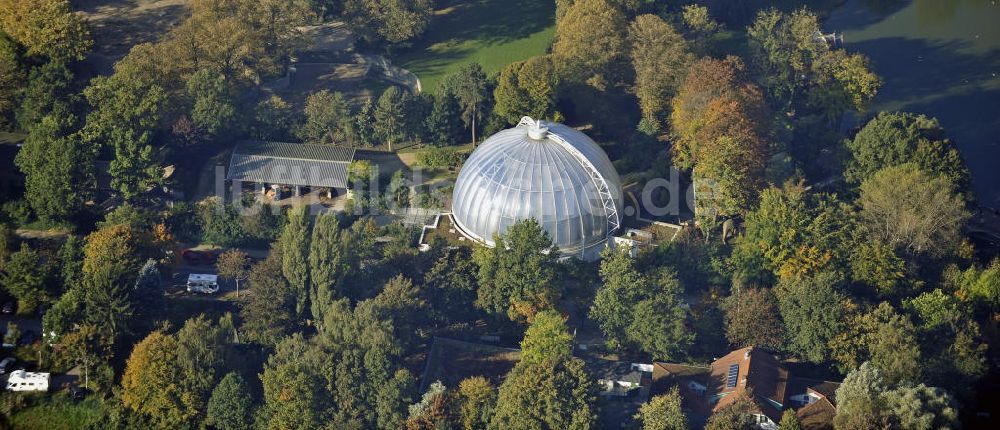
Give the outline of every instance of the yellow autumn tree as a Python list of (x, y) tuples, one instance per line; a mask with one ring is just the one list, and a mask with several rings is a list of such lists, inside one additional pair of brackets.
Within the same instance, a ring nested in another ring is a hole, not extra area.
[(178, 344), (174, 338), (156, 330), (135, 346), (128, 360), (122, 379), (122, 401), (124, 406), (148, 419), (153, 426), (164, 429), (179, 428), (188, 423), (198, 412), (193, 398), (185, 393), (177, 382), (181, 379), (180, 369), (176, 364), (178, 357)]

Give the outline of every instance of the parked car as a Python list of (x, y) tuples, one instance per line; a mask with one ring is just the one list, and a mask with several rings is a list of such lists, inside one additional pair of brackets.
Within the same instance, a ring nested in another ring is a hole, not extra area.
[(3, 314), (11, 314), (15, 313), (16, 309), (16, 303), (11, 301), (4, 303), (1, 310)]
[(213, 251), (204, 251), (200, 254), (202, 254), (202, 258), (205, 263), (209, 265), (212, 265), (216, 263), (218, 255), (218, 253)]
[(198, 251), (188, 249), (182, 252), (182, 257), (188, 265), (197, 265), (201, 264), (202, 258), (202, 253)]
[(84, 388), (76, 385), (70, 385), (69, 390), (70, 398), (75, 401), (79, 401), (84, 399), (88, 391)]
[(4, 374), (11, 370), (16, 362), (16, 359), (13, 357), (8, 357), (0, 361), (0, 374)]

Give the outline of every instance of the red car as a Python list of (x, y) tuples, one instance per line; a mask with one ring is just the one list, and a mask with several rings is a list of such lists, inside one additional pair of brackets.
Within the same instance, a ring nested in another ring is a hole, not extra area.
[(187, 264), (192, 265), (198, 265), (201, 263), (203, 255), (200, 251), (197, 251), (188, 249), (183, 251), (181, 255)]
[(214, 251), (202, 251), (201, 254), (206, 264), (211, 265), (216, 263), (218, 255), (218, 253)]

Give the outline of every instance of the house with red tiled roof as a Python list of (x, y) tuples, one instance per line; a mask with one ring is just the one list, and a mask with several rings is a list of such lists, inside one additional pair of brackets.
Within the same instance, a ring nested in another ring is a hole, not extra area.
[(652, 395), (660, 394), (675, 385), (679, 387), (684, 407), (698, 421), (732, 404), (742, 397), (748, 398), (753, 406), (753, 412), (759, 427), (763, 429), (776, 429), (785, 409), (794, 409), (805, 429), (821, 429), (830, 428), (836, 410), (834, 393), (839, 383), (801, 378), (794, 378), (775, 356), (762, 349), (748, 347), (733, 351), (706, 366), (700, 366), (672, 363), (654, 363)]

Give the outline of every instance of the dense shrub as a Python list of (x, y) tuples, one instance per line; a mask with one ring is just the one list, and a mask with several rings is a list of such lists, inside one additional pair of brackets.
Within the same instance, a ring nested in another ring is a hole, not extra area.
[(429, 168), (448, 168), (452, 169), (460, 167), (468, 156), (468, 152), (458, 150), (449, 148), (435, 148), (419, 154), (418, 161), (421, 166)]

